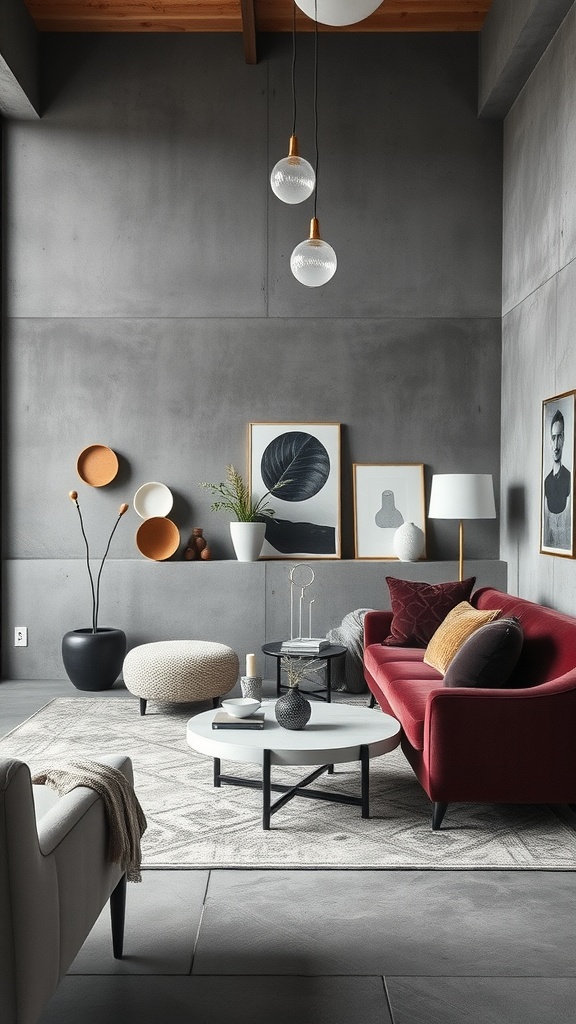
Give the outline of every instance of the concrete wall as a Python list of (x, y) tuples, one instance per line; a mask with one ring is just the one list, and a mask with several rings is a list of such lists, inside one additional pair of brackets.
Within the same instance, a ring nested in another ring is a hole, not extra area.
[(480, 35), (479, 100), (479, 111), (482, 116), (504, 119), (575, 0), (493, 0)]
[[(226, 518), (209, 513), (210, 499), (197, 482), (221, 479), (228, 461), (244, 470), (249, 420), (338, 421), (343, 424), (342, 558), (353, 558), (352, 462), (423, 462), (428, 489), (432, 472), (499, 472), (500, 350), (501, 126), (477, 121), (477, 40), (471, 36), (333, 35), (320, 39), (320, 182), (318, 212), (323, 236), (337, 249), (339, 268), (334, 280), (322, 289), (304, 289), (290, 275), (289, 258), (294, 245), (307, 235), (311, 206), (286, 207), (271, 196), (269, 169), (286, 151), (291, 125), (289, 37), (268, 37), (258, 66), (246, 67), (239, 36), (43, 36), (43, 117), (38, 124), (11, 122), (5, 128), (6, 331), (5, 362), (4, 673), (23, 678), (62, 674), (56, 653), (62, 632), (86, 623), (89, 608), (77, 519), (66, 492), (78, 487), (94, 552), (101, 553), (118, 505), (147, 480), (165, 481), (176, 496), (173, 516), (185, 540), (192, 526), (203, 525), (218, 563), (201, 567), (143, 562), (133, 542), (139, 520), (131, 510), (112, 542), (118, 585), (103, 592), (102, 620), (129, 626), (130, 642), (170, 633), (188, 606), (190, 587), (200, 588), (190, 609), (190, 635), (214, 636), (214, 608), (233, 609), (240, 633), (266, 640), (251, 613), (252, 569), (232, 564)], [(93, 441), (111, 445), (121, 457), (118, 480), (103, 490), (88, 489), (75, 478), (76, 453)], [(313, 159), (311, 99), (312, 38), (299, 45), (299, 135), (303, 155)], [(428, 555), (441, 577), (457, 546), (457, 524), (437, 521), (428, 524)], [(498, 521), (484, 521), (467, 526), (467, 556), (490, 562), (498, 557)], [(342, 600), (334, 614), (372, 603), (358, 592), (361, 564), (345, 561), (338, 580)], [(12, 648), (12, 627), (28, 624), (31, 640), (27, 653)], [(380, 586), (388, 566), (378, 566)]]
[[(243, 669), (247, 652), (256, 652), (259, 672), (273, 679), (276, 663), (261, 654), (262, 643), (290, 636), (289, 572), (295, 563), (282, 560), (243, 564), (236, 561), (157, 563), (146, 560), (112, 560), (106, 564), (102, 579), (102, 626), (122, 624), (130, 646), (153, 639), (196, 638), (225, 643), (237, 650)], [(61, 636), (70, 627), (89, 624), (88, 589), (85, 566), (79, 559), (7, 560), (4, 570), (15, 620), (31, 622), (28, 648), (13, 649), (8, 666), (11, 678), (62, 679)], [(315, 580), (309, 593), (314, 597), (313, 633), (322, 636), (341, 621), (349, 611), (359, 608), (390, 608), (386, 575), (432, 583), (458, 579), (458, 562), (415, 563), (348, 561), (314, 561)], [(506, 591), (506, 565), (502, 561), (465, 559), (465, 576), (476, 576), (477, 586), (490, 585)]]
[(509, 590), (574, 614), (575, 609), (576, 561), (539, 553), (541, 434), (541, 404), (544, 399), (576, 388), (576, 348), (574, 342), (576, 307), (576, 7), (572, 8), (514, 105), (504, 124), (503, 356), (502, 379), (502, 557), (509, 562)]
[(37, 120), (39, 108), (38, 53), (39, 49), (38, 34), (28, 10), (23, 0), (4, 0), (0, 6), (0, 115), (4, 117)]

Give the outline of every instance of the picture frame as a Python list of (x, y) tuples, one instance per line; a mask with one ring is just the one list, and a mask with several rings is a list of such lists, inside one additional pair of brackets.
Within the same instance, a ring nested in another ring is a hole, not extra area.
[(422, 558), (426, 558), (426, 524), (423, 464), (379, 464), (353, 463), (355, 559), (393, 560), (398, 558), (394, 549), (394, 535), (399, 526), (405, 523), (414, 523), (424, 534)]
[(540, 553), (570, 558), (575, 558), (574, 477), (575, 435), (576, 421), (575, 412), (576, 392), (574, 390), (543, 400), (542, 406), (540, 525)]
[(248, 460), (248, 477), (251, 497), (259, 499), (280, 482), (277, 492), (269, 493), (267, 501), (276, 514), (266, 521), (266, 533), (261, 557), (272, 559), (337, 559), (341, 557), (341, 424), (328, 422), (256, 422), (249, 423)]

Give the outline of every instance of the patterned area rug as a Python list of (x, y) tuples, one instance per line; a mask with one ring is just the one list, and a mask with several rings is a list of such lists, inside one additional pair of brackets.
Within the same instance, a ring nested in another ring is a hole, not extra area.
[[(136, 789), (150, 825), (143, 838), (143, 866), (147, 868), (302, 868), (533, 869), (576, 870), (576, 817), (566, 810), (541, 806), (456, 804), (450, 806), (441, 831), (431, 831), (431, 806), (400, 750), (370, 761), (371, 819), (362, 820), (359, 807), (297, 798), (273, 815), (271, 832), (261, 829), (261, 792), (229, 786), (213, 788), (211, 759), (189, 749), (185, 737), (186, 721), (200, 706), (150, 705), (146, 717), (140, 717), (137, 700), (94, 698), (57, 698), (0, 741), (0, 756), (13, 755), (29, 763), (33, 771), (75, 755), (98, 759), (98, 754), (128, 753), (134, 762)], [(359, 764), (337, 765), (335, 775), (322, 777), (313, 785), (359, 795)], [(307, 770), (274, 768), (273, 781), (297, 781)], [(258, 778), (258, 768), (224, 763), (223, 771)]]

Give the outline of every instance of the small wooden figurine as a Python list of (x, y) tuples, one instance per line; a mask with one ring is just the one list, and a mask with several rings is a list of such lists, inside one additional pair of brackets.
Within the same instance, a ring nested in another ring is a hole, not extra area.
[(207, 542), (203, 536), (203, 528), (194, 528), (187, 544), (184, 554), (185, 560), (194, 560), (198, 559), (211, 560), (211, 552), (207, 545)]

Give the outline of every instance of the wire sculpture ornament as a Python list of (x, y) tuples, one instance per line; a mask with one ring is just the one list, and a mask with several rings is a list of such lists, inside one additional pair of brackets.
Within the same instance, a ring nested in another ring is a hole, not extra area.
[[(303, 563), (299, 563), (291, 569), (289, 576), (290, 582), (290, 635), (292, 640), (304, 638), (303, 627), (305, 592), (315, 581), (315, 573), (311, 567)], [(308, 601), (308, 632), (306, 638), (312, 638), (312, 609), (315, 599), (313, 598)], [(296, 637), (294, 631), (295, 607), (296, 601), (298, 606), (298, 632)], [(296, 594), (299, 589), (299, 596)]]

